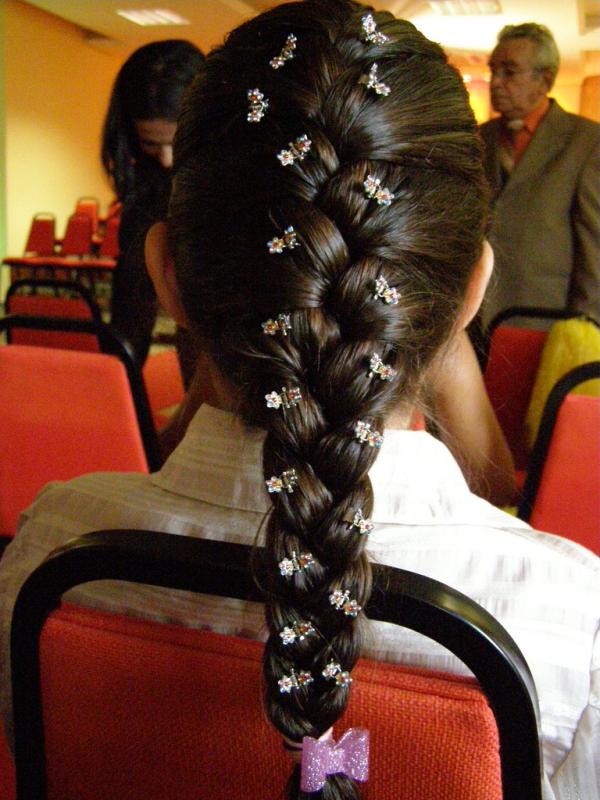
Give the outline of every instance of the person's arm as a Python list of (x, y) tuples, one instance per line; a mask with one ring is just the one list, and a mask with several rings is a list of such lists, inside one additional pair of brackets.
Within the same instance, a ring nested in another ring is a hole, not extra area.
[(580, 173), (571, 213), (573, 234), (573, 269), (569, 291), (568, 306), (575, 311), (591, 315), (600, 321), (600, 146), (596, 146), (587, 158)]
[(437, 363), (430, 373), (427, 387), (428, 399), (440, 437), (452, 452), (462, 469), (472, 491), (476, 494), (499, 506), (511, 505), (515, 502), (516, 489), (513, 459), (487, 394), (476, 355), (467, 335), (463, 330), (456, 338), (442, 360)]

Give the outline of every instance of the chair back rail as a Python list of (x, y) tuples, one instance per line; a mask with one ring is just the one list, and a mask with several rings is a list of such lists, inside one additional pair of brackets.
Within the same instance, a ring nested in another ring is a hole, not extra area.
[[(115, 579), (249, 600), (261, 600), (259, 586), (267, 573), (261, 557), (263, 551), (236, 544), (143, 531), (103, 531), (84, 535), (54, 552), (24, 583), (15, 605), (11, 634), (15, 744), (19, 800), (41, 800), (46, 794), (43, 717), (41, 703), (39, 636), (48, 614), (58, 607), (62, 594), (74, 586), (91, 580)], [(537, 699), (533, 679), (521, 652), (508, 634), (490, 614), (467, 597), (441, 583), (414, 573), (374, 564), (375, 588), (365, 613), (372, 619), (393, 622), (432, 637), (457, 655), (475, 675), (496, 718), (500, 744), (503, 800), (541, 800), (541, 764)]]

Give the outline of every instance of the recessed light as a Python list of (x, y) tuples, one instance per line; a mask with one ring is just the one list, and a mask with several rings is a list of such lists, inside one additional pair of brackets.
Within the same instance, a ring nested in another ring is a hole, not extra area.
[(429, 0), (430, 5), (436, 14), (443, 15), (476, 15), (501, 14), (501, 7), (498, 0)]
[(117, 10), (116, 13), (129, 21), (142, 26), (174, 25), (178, 26), (192, 24), (187, 20), (176, 13), (166, 9), (130, 9), (128, 10)]

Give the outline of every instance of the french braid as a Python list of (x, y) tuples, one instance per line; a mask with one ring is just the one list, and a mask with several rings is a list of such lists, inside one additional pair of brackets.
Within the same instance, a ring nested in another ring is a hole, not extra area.
[[(267, 431), (263, 454), (264, 474), (273, 502), (265, 537), (269, 579), (264, 587), (269, 638), (264, 655), (265, 703), (271, 722), (289, 741), (300, 742), (305, 735), (320, 737), (340, 717), (349, 699), (351, 672), (360, 653), (363, 613), (372, 585), (366, 549), (373, 494), (368, 474), (378, 452), (386, 417), (393, 408), (415, 404), (427, 365), (449, 336), (482, 245), (485, 205), (479, 140), (462, 81), (440, 50), (409, 24), (382, 13), (373, 15), (387, 43), (366, 42), (360, 30), (367, 8), (345, 0), (311, 1), (281, 5), (236, 29), (209, 57), (190, 95), (176, 135), (174, 190), (168, 227), (186, 314), (235, 392), (244, 421)], [(333, 775), (320, 793), (321, 798), (358, 798), (358, 787), (344, 775)], [(381, 203), (364, 189), (370, 175), (395, 196), (390, 204)], [(311, 148), (285, 165), (277, 156), (305, 136)], [(374, 65), (389, 94), (377, 94), (363, 79)], [(270, 64), (292, 34), (294, 51), (275, 68)], [(299, 797), (297, 770), (290, 784), (290, 797)], [(332, 661), (334, 675), (322, 675)]]

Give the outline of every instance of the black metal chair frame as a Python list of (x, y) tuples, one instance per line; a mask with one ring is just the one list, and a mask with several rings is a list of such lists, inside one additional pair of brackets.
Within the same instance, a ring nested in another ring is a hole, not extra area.
[[(11, 634), (12, 683), (18, 800), (43, 800), (46, 796), (45, 758), (40, 681), (39, 641), (45, 618), (59, 606), (62, 594), (73, 586), (93, 580), (115, 579), (248, 600), (262, 600), (258, 587), (267, 574), (260, 550), (237, 544), (145, 531), (98, 531), (77, 538), (52, 553), (29, 577), (20, 591), (14, 610)], [(486, 611), (464, 595), (439, 582), (415, 573), (374, 564), (374, 589), (366, 610), (368, 618), (391, 622), (413, 629), (435, 640), (457, 655), (475, 674), (495, 716), (499, 733), (504, 800), (541, 800), (541, 769), (539, 713), (535, 685), (522, 653), (503, 627)]]
[(522, 493), (522, 498), (518, 508), (518, 517), (525, 521), (529, 521), (535, 502), (559, 410), (566, 396), (579, 384), (592, 379), (600, 378), (600, 361), (591, 361), (571, 370), (558, 381), (550, 392), (545, 404), (537, 436), (532, 450), (530, 463)]
[(97, 337), (102, 353), (113, 355), (119, 358), (124, 365), (127, 373), (148, 465), (151, 472), (160, 468), (162, 462), (157, 435), (141, 370), (139, 363), (129, 342), (109, 325), (100, 320), (70, 319), (58, 317), (40, 317), (32, 315), (19, 315), (15, 314), (0, 318), (0, 333), (4, 332), (8, 335), (12, 328), (23, 328), (33, 330), (51, 331), (88, 334)]
[[(82, 300), (88, 307), (92, 320), (99, 324), (103, 322), (101, 311), (92, 293), (87, 287), (76, 281), (62, 280), (50, 278), (24, 278), (12, 282), (5, 293), (4, 306), (6, 314), (11, 314), (10, 304), (13, 297), (22, 294), (22, 289), (30, 289), (32, 295), (36, 296), (39, 289), (54, 289), (54, 296), (58, 296), (61, 292), (65, 291), (75, 295), (77, 299)], [(9, 328), (6, 334), (8, 344), (11, 340)]]

